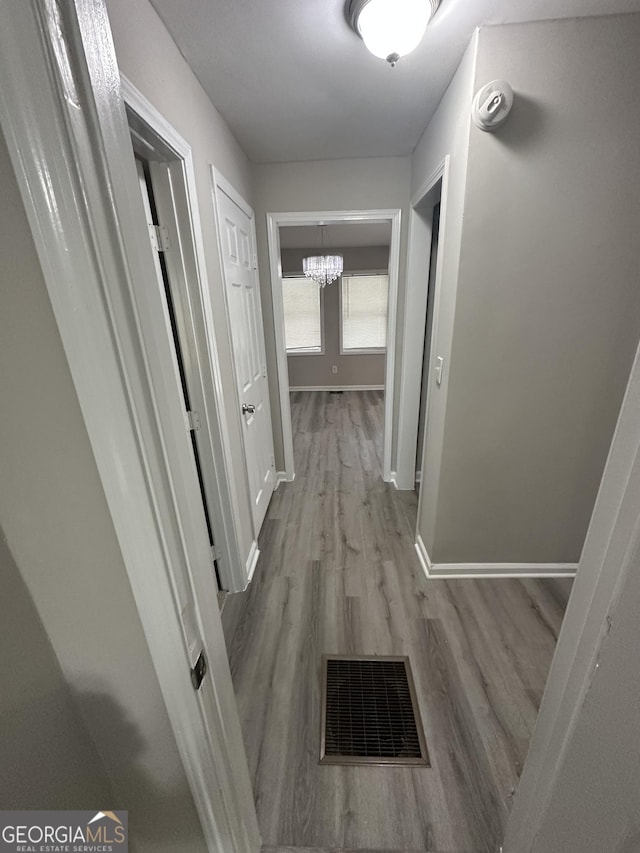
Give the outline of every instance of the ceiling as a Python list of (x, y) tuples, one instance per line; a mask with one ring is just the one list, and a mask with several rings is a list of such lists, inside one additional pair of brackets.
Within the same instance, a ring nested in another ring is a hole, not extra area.
[[(391, 238), (391, 225), (389, 221), (384, 223), (353, 223), (331, 224), (323, 226), (324, 230), (323, 240), (325, 246), (333, 249), (358, 247), (389, 246)], [(280, 244), (282, 249), (303, 249), (320, 248), (322, 245), (320, 228), (316, 226), (281, 226), (279, 230), (280, 236)]]
[(640, 11), (640, 0), (443, 0), (420, 46), (393, 68), (371, 55), (345, 21), (344, 0), (162, 0), (151, 0), (194, 72), (253, 163), (260, 163), (411, 154), (451, 79), (475, 27), (479, 25)]

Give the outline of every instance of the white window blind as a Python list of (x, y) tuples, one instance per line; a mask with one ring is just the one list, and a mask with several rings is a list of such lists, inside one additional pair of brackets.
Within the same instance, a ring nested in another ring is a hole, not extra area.
[(283, 295), (286, 349), (288, 353), (305, 352), (322, 352), (322, 331), (320, 289), (318, 285), (305, 277), (283, 278)]
[(389, 278), (387, 274), (357, 275), (345, 275), (342, 278), (341, 320), (342, 324), (342, 352), (386, 349), (386, 339)]

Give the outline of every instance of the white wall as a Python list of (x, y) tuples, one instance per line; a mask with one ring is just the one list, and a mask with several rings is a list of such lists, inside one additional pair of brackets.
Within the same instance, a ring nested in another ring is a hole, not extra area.
[[(640, 16), (609, 16), (488, 28), (479, 32), (474, 88), (500, 76), (510, 80), (516, 94), (515, 108), (506, 125), (494, 135), (470, 129), (455, 308), (446, 385), (446, 406), (441, 454), (429, 454), (423, 477), (428, 484), (436, 471), (437, 492), (424, 502), (422, 519), (431, 559), (448, 563), (574, 563), (578, 561), (640, 331), (640, 298), (636, 245), (640, 190), (636, 139), (640, 120), (638, 44)], [(436, 116), (414, 161), (414, 172), (432, 146), (427, 139), (445, 124)], [(466, 124), (471, 98), (461, 98), (457, 106)]]
[[(398, 298), (398, 328), (402, 328), (405, 268), (407, 218), (409, 206), (410, 157), (396, 158), (376, 158), (259, 165), (254, 167), (254, 194), (262, 303), (270, 384), (276, 465), (279, 470), (284, 469), (284, 458), (279, 393), (277, 377), (266, 225), (266, 212), (278, 212), (396, 208), (402, 209), (402, 220)], [(397, 420), (397, 401), (400, 360), (397, 356), (394, 396), (394, 424)], [(395, 457), (395, 443), (391, 454)]]
[[(115, 808), (129, 809), (131, 831), (136, 851), (204, 851), (202, 833), (139, 618), (111, 520), (8, 154), (0, 135), (0, 196), (7, 215), (0, 233), (0, 399), (0, 522), (10, 551), (62, 669), (62, 673), (114, 790)], [(63, 694), (58, 705), (73, 726), (77, 719)], [(87, 766), (84, 772), (100, 781), (101, 766)], [(25, 646), (22, 666), (30, 666)], [(84, 748), (80, 731), (75, 748)], [(32, 744), (26, 743), (24, 755), (30, 754)]]
[(247, 491), (237, 394), (232, 371), (232, 349), (226, 321), (224, 294), (217, 240), (210, 171), (212, 163), (246, 200), (252, 205), (252, 179), (249, 161), (232, 134), (228, 126), (212, 104), (148, 0), (106, 0), (119, 68), (190, 145), (192, 149), (204, 243), (208, 280), (211, 288), (219, 358), (225, 399), (229, 401), (228, 412), (234, 482), (242, 512), (239, 521), (239, 534), (246, 560), (249, 556), (254, 536), (249, 496)]

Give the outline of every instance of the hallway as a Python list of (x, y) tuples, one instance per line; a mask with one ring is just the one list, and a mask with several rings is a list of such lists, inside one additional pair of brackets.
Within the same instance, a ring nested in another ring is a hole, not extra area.
[[(222, 613), (264, 848), (281, 847), (443, 853), (496, 853), (535, 721), (571, 582), (546, 580), (425, 580), (413, 547), (417, 499), (414, 492), (399, 492), (381, 480), (383, 392), (296, 392), (291, 394), (296, 466), (296, 481), (282, 484), (272, 499), (260, 538), (261, 557), (251, 587)], [(409, 655), (432, 765), (428, 768), (319, 766), (320, 662), (323, 653)]]

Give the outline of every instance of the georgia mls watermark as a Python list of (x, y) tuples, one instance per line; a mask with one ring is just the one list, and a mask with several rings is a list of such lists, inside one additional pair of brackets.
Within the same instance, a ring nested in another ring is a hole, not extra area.
[(67, 853), (128, 853), (128, 811), (0, 811), (0, 853)]

